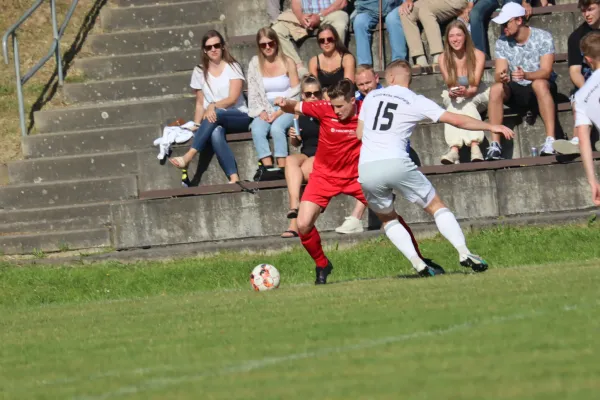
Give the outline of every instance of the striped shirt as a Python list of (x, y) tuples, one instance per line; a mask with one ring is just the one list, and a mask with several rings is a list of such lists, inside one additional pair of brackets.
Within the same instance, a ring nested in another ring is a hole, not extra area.
[(330, 7), (337, 0), (302, 0), (302, 9), (303, 13), (308, 14), (317, 14)]

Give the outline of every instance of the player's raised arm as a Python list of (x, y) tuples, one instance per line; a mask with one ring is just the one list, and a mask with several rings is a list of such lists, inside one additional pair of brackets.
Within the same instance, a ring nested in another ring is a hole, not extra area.
[(508, 127), (501, 125), (493, 125), (486, 122), (475, 119), (465, 115), (461, 115), (446, 111), (439, 117), (439, 122), (446, 123), (465, 130), (477, 131), (486, 130), (495, 133), (500, 133), (507, 139), (512, 139), (516, 134)]
[(301, 103), (294, 100), (287, 99), (279, 97), (274, 100), (274, 105), (280, 107), (283, 112), (293, 114), (302, 115), (301, 108)]

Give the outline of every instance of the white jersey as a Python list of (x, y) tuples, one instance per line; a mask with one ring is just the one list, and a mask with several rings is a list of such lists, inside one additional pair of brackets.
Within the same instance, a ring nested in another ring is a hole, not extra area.
[(427, 119), (437, 122), (445, 110), (434, 102), (421, 95), (418, 95), (409, 89), (404, 87), (394, 85), (369, 93), (364, 101), (358, 118), (364, 123), (362, 142), (359, 165), (369, 162), (390, 159), (407, 158), (409, 156), (406, 150), (407, 141), (418, 123)]
[(575, 126), (595, 125), (596, 127), (600, 129), (600, 70), (596, 70), (587, 80), (583, 86), (575, 93), (575, 114), (576, 112)]

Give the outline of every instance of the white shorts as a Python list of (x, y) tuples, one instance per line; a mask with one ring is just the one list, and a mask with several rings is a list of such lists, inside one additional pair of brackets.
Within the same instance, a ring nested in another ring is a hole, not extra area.
[(429, 180), (418, 170), (416, 165), (408, 158), (400, 158), (398, 159), (391, 159), (369, 162), (359, 166), (359, 180), (370, 208), (376, 213), (385, 214), (392, 212), (394, 210), (393, 203), (393, 191), (394, 189), (410, 202), (415, 203), (424, 208), (430, 204), (436, 193), (434, 188)]

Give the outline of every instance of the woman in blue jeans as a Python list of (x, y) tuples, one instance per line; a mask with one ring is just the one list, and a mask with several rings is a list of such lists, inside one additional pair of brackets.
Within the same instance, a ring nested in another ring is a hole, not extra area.
[[(353, 18), (353, 26), (356, 43), (357, 53), (357, 61), (358, 65), (373, 65), (372, 53), (371, 51), (372, 33), (379, 22), (379, 0), (356, 0), (355, 5), (355, 15)], [(398, 9), (403, 0), (383, 0), (382, 7), (382, 12), (386, 28), (391, 49), (391, 62), (400, 59), (407, 60), (407, 45)]]
[[(230, 55), (225, 46), (225, 41), (219, 32), (211, 30), (202, 39), (203, 52), (201, 64), (194, 69), (190, 85), (196, 94), (196, 104), (194, 122), (198, 128), (194, 135), (192, 146), (184, 156), (171, 158), (170, 162), (178, 168), (184, 169), (198, 152), (202, 151), (210, 140), (214, 151), (221, 166), (228, 177), (230, 184), (240, 181), (234, 156), (225, 138), (225, 133), (234, 133), (247, 132), (252, 119), (248, 115), (248, 110), (242, 92), (244, 77), (239, 63)], [(216, 129), (219, 125), (222, 129)]]
[[(292, 98), (297, 99), (300, 90), (298, 73), (295, 62), (281, 51), (278, 37), (275, 31), (267, 26), (259, 30), (256, 36), (256, 42), (259, 49), (258, 54), (251, 59), (248, 70), (248, 92), (249, 116), (254, 118), (250, 127), (255, 148), (261, 168), (272, 168), (274, 164), (273, 155), (279, 168), (284, 168), (288, 150), (287, 130), (293, 125), (294, 114), (285, 113), (272, 104), (277, 97)], [(269, 134), (274, 142), (274, 152), (271, 151), (268, 139)]]

